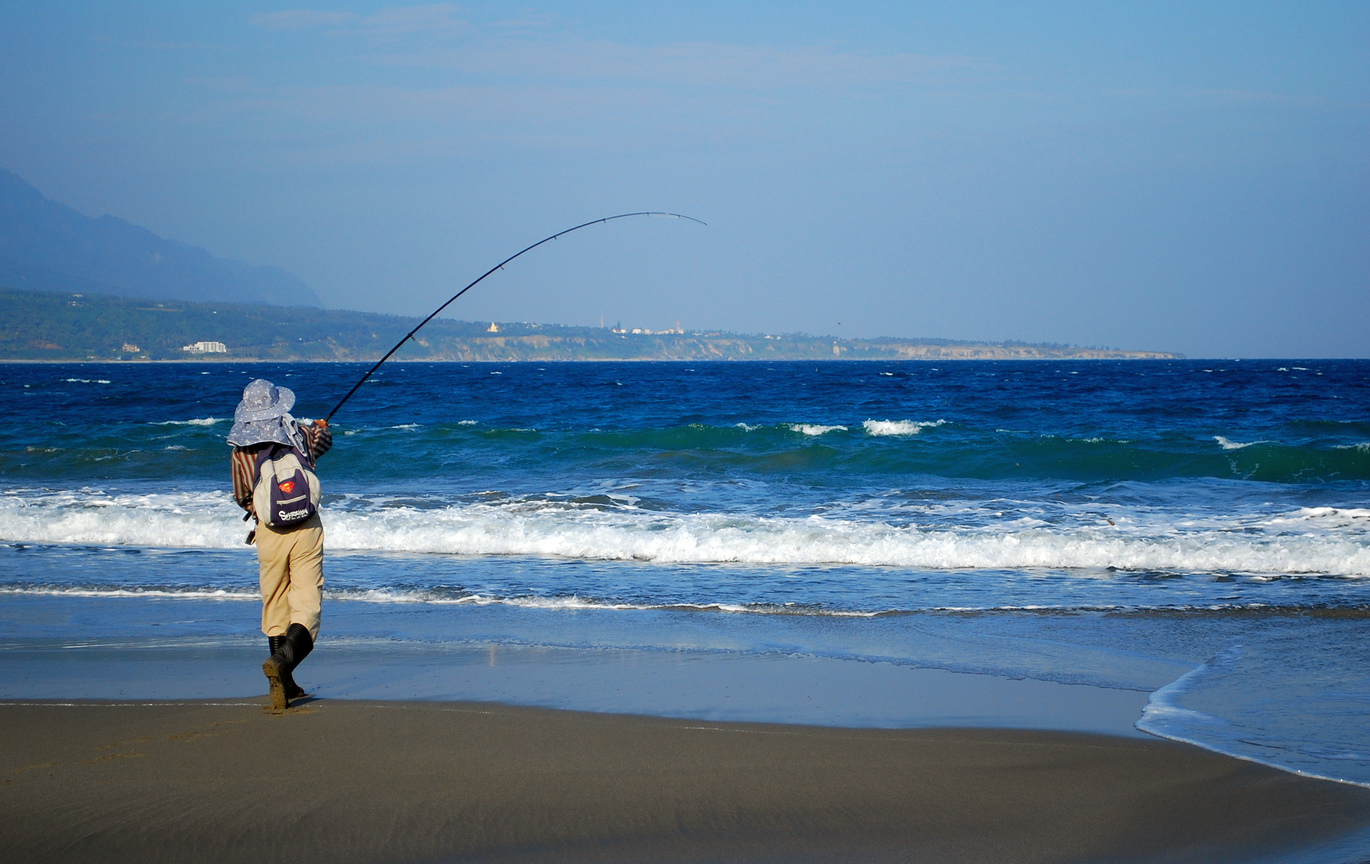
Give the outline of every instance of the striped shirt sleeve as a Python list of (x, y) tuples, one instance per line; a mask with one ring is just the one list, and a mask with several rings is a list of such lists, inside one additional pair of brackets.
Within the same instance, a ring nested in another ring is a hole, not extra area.
[(254, 512), (252, 501), (253, 489), (253, 482), (255, 471), (255, 450), (239, 447), (234, 447), (231, 454), (231, 472), (234, 500), (249, 513)]
[(311, 425), (300, 427), (310, 448), (310, 455), (315, 461), (331, 449), (333, 438), (330, 430), (326, 427)]

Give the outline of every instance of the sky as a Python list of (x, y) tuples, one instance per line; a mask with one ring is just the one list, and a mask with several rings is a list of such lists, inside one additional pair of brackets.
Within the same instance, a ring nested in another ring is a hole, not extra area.
[(93, 217), (109, 213), (225, 257), (284, 267), (309, 282), (327, 306), (421, 316), (510, 253), (570, 225), (625, 211), (669, 210), (708, 222), (635, 218), (583, 230), (518, 259), (450, 307), (462, 319), (777, 333), (1030, 341), (1182, 352), (1192, 357), (1370, 357), (1370, 3), (1059, 3), (765, 2), (452, 4), (87, 2), (9, 2), (0, 9), (0, 162), (51, 197)]

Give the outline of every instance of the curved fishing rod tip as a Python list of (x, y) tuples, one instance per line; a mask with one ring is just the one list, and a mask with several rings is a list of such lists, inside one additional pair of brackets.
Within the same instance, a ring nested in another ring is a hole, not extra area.
[(662, 212), (651, 212), (646, 215), (653, 216), (663, 216), (692, 221), (707, 227), (708, 223), (696, 218), (687, 215), (664, 211)]
[(693, 221), (707, 227), (707, 223), (693, 217), (664, 211), (635, 211), (628, 213), (623, 213), (586, 222), (564, 230), (528, 246), (501, 262), (467, 285), (420, 322), (410, 333), (381, 358), (335, 406), (325, 419), (330, 420), (357, 391), (376, 371), (424, 326), (452, 303), (493, 273), (504, 270), (505, 265), (526, 253), (542, 245), (579, 229), (623, 218), (645, 216), (664, 216)]

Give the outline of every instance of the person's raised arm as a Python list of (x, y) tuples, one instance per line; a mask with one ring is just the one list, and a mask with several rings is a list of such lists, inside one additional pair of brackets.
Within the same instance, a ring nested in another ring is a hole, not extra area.
[(331, 449), (333, 438), (326, 420), (320, 419), (303, 428), (310, 448), (310, 455), (315, 461)]

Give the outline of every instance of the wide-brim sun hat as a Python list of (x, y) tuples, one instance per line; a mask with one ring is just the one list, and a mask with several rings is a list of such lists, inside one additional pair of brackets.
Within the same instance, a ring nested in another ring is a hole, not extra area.
[(235, 410), (234, 423), (249, 423), (279, 418), (287, 414), (293, 406), (296, 398), (293, 391), (284, 387), (279, 387), (264, 379), (255, 379), (245, 387), (241, 401)]

